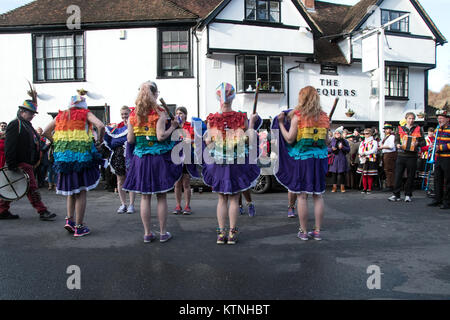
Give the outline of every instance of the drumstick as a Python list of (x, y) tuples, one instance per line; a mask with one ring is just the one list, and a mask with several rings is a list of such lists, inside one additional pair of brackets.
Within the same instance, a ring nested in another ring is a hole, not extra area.
[(160, 103), (161, 101), (162, 106), (168, 114), (171, 120), (174, 120), (174, 116), (173, 115), (168, 108), (166, 103), (165, 102), (163, 98), (160, 98)]
[(254, 114), (256, 113), (257, 105), (258, 96), (260, 87), (261, 79), (262, 78), (258, 78), (256, 84), (256, 89), (254, 98), (253, 113)]
[(338, 100), (339, 102), (339, 98), (337, 96), (337, 99), (336, 97), (332, 108), (330, 112), (329, 116), (330, 124), (332, 120), (331, 120), (337, 106)]

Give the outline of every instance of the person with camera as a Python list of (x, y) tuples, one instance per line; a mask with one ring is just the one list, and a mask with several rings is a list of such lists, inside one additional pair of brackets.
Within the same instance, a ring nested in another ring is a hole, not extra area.
[(337, 186), (339, 183), (341, 192), (345, 192), (345, 175), (349, 169), (346, 155), (350, 152), (350, 148), (349, 144), (347, 140), (343, 138), (343, 127), (339, 127), (334, 131), (334, 135), (328, 148), (328, 152), (331, 154), (332, 162), (328, 171), (332, 173), (333, 181), (333, 185), (332, 192), (337, 192)]

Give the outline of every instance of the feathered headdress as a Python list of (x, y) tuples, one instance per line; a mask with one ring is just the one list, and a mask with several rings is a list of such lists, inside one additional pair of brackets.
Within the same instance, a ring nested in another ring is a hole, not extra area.
[(103, 98), (102, 96), (92, 92), (86, 90), (82, 88), (83, 89), (78, 89), (77, 92), (79, 96), (86, 96), (92, 99), (97, 100)]
[(25, 100), (21, 106), (18, 107), (21, 109), (30, 111), (34, 113), (38, 113), (37, 110), (37, 101), (38, 95), (36, 90), (34, 86), (32, 86), (30, 82), (27, 79), (30, 89), (27, 93), (30, 97), (32, 99)]

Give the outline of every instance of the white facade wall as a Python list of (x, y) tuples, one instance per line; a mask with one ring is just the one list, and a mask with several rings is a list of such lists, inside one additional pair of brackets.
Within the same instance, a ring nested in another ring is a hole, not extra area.
[[(313, 54), (314, 50), (313, 33), (297, 29), (285, 29), (273, 27), (247, 25), (226, 23), (211, 23), (209, 26), (209, 47), (216, 48), (242, 50), (276, 51), (281, 52)], [(307, 23), (291, 1), (282, 1), (280, 7), (281, 19), (281, 23), (288, 26), (309, 27)], [(236, 21), (243, 21), (245, 18), (245, 0), (234, 0), (218, 14), (217, 19)]]
[(401, 37), (391, 35), (387, 35), (385, 42), (385, 61), (402, 62), (434, 65), (436, 61), (435, 58), (436, 57), (435, 50), (436, 44), (434, 40), (428, 39), (420, 39)]
[(213, 23), (209, 26), (210, 40), (210, 48), (236, 49), (237, 50), (270, 51), (313, 54), (314, 50), (314, 44), (311, 32), (303, 33), (293, 29), (278, 29), (271, 27), (256, 26), (222, 23)]
[[(303, 26), (308, 27), (308, 25), (293, 3), (289, 0), (285, 1), (281, 1), (281, 23), (288, 25), (299, 26)], [(245, 0), (235, 0), (231, 2), (218, 14), (216, 18), (219, 19), (242, 21), (245, 19)]]
[[(385, 57), (386, 61), (394, 61), (435, 64), (435, 42), (429, 39), (425, 39), (388, 35), (385, 40)], [(436, 38), (409, 0), (385, 0), (372, 14), (361, 27), (361, 30), (368, 28), (370, 29), (381, 26), (381, 9), (409, 12), (409, 31), (412, 35)], [(353, 42), (353, 59), (361, 59), (361, 40)]]
[[(45, 126), (51, 119), (46, 112), (56, 112), (67, 107), (71, 96), (77, 94), (76, 90), (82, 88), (102, 97), (97, 100), (87, 97), (88, 106), (104, 106), (106, 102), (111, 108), (111, 122), (121, 122), (119, 109), (124, 105), (134, 106), (140, 84), (145, 81), (150, 80), (156, 81), (160, 94), (168, 104), (185, 105), (188, 109), (189, 116), (197, 116), (197, 101), (196, 78), (164, 79), (157, 79), (157, 28), (152, 28), (126, 29), (126, 40), (120, 40), (120, 29), (89, 31), (85, 31), (85, 46), (86, 82), (41, 83), (35, 84), (38, 93), (54, 96), (50, 101), (39, 101), (38, 114), (33, 121), (35, 126)], [(2, 104), (3, 114), (0, 121), (10, 121), (16, 116), (17, 106), (30, 97), (25, 94), (28, 89), (27, 79), (33, 81), (32, 52), (32, 39), (31, 34), (19, 34), (9, 35), (1, 34), (0, 39), (0, 47), (9, 49), (1, 50), (0, 75), (0, 93), (5, 98)], [(196, 70), (196, 60), (193, 58), (193, 74)], [(195, 55), (195, 41), (191, 42), (194, 57)]]
[[(0, 105), (1, 110), (0, 121), (8, 122), (15, 118), (19, 106), (25, 100), (29, 98), (26, 93), (29, 88), (26, 80), (33, 81), (32, 56), (32, 39), (30, 34), (4, 34), (0, 36), (0, 94), (2, 98)], [(44, 115), (46, 109), (38, 108), (40, 113), (35, 120), (43, 119), (43, 123), (49, 119)]]
[[(111, 105), (111, 122), (120, 122), (119, 110), (122, 105), (134, 106), (140, 83), (147, 80), (155, 80), (159, 86), (160, 94), (168, 104), (184, 105), (188, 110), (188, 117), (197, 116), (197, 65), (196, 38), (192, 36), (192, 77), (179, 79), (157, 79), (157, 28), (134, 28), (126, 30), (126, 40), (120, 40), (120, 29), (85, 31), (85, 46), (86, 82), (80, 82), (35, 84), (39, 93), (54, 96), (52, 100), (39, 102), (39, 114), (34, 121), (35, 126), (45, 126), (51, 119), (46, 112), (55, 112), (66, 107), (70, 97), (76, 93), (76, 89), (83, 88), (103, 97), (97, 100), (87, 99), (89, 106)], [(220, 107), (214, 91), (221, 82), (229, 82), (236, 86), (236, 76), (235, 53), (220, 53), (208, 54), (208, 48), (235, 49), (239, 51), (293, 52), (301, 55), (313, 53), (313, 40), (310, 33), (290, 29), (218, 23), (213, 22), (209, 27), (197, 32), (199, 40), (199, 115), (204, 120), (209, 113), (217, 112)], [(303, 57), (285, 55), (283, 59), (284, 93), (259, 93), (258, 112), (265, 119), (273, 117), (283, 110), (296, 105), (299, 89), (310, 84), (319, 90), (323, 109), (329, 112), (336, 96), (340, 99), (333, 121), (350, 121), (356, 124), (366, 121), (378, 121), (378, 97), (371, 96), (372, 78), (376, 80), (376, 74), (362, 73), (360, 63), (354, 63), (350, 66), (338, 66), (338, 76), (320, 75), (320, 64), (306, 63)], [(18, 105), (28, 98), (26, 93), (28, 89), (26, 79), (32, 80), (32, 34), (0, 34), (0, 93), (3, 98), (1, 106), (2, 114), (0, 121), (10, 121), (15, 117)], [(387, 49), (386, 60), (410, 63), (435, 64), (435, 49), (433, 40), (388, 36), (388, 42), (392, 50)], [(385, 121), (398, 121), (408, 110), (417, 113), (424, 110), (425, 82), (424, 68), (409, 66), (409, 100), (386, 100)], [(413, 12), (410, 21), (411, 33), (430, 37), (430, 31), (408, 0), (395, 1), (387, 0), (383, 2), (383, 8)], [(291, 1), (281, 1), (282, 23), (287, 25), (308, 26)], [(234, 0), (216, 17), (220, 19), (242, 21), (244, 17), (244, 0)], [(234, 105), (236, 110), (252, 112), (254, 93), (237, 93)], [(380, 9), (377, 9), (364, 26), (380, 26)], [(348, 55), (348, 40), (344, 40), (340, 45), (342, 51)], [(345, 117), (346, 108), (352, 108), (356, 114), (351, 118)], [(289, 88), (286, 70), (298, 65), (298, 61), (303, 61), (299, 67), (290, 71)], [(353, 58), (360, 58), (359, 44), (353, 47), (354, 53)]]

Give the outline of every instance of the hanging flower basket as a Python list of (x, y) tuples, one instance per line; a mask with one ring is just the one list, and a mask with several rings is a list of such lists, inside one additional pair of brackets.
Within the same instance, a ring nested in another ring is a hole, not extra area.
[(422, 112), (420, 113), (418, 113), (417, 116), (419, 119), (423, 119), (425, 116), (426, 115)]
[(354, 111), (350, 110), (349, 110), (344, 114), (348, 117), (354, 117), (352, 116), (356, 113)]

